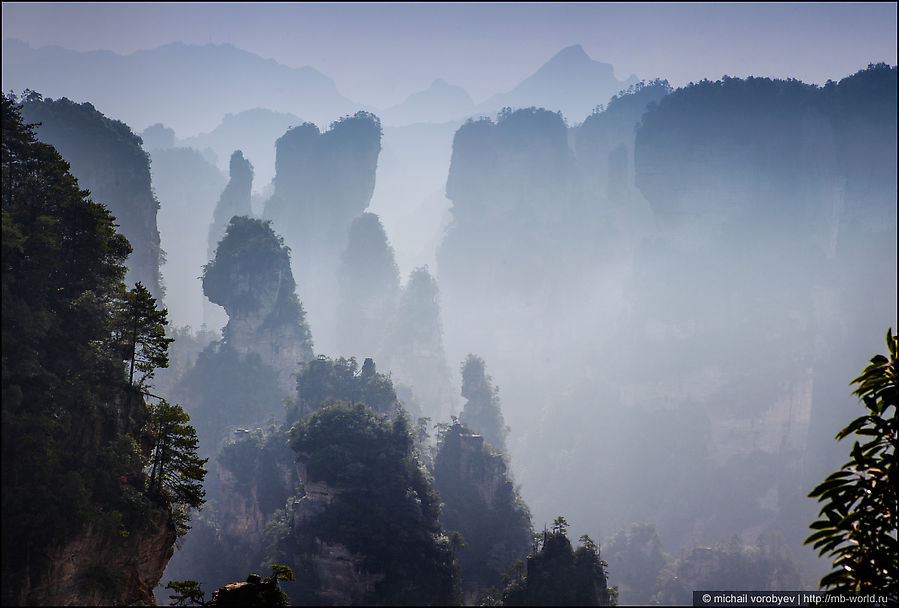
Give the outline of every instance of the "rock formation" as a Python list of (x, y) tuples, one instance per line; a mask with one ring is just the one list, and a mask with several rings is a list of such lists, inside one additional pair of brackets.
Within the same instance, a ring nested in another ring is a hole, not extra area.
[(232, 217), (237, 216), (251, 216), (251, 195), (254, 173), (252, 164), (245, 158), (240, 150), (235, 150), (231, 156), (230, 163), (230, 180), (221, 195), (213, 213), (213, 222), (209, 229), (208, 248), (208, 260), (214, 259), (217, 247)]
[(161, 250), (157, 219), (158, 204), (152, 189), (148, 155), (142, 148), (140, 139), (125, 123), (105, 117), (89, 103), (77, 104), (65, 98), (54, 100), (32, 93), (23, 100), (22, 115), (27, 123), (40, 123), (36, 131), (39, 139), (54, 146), (71, 166), (71, 172), (79, 181), (79, 187), (90, 190), (93, 201), (106, 205), (115, 217), (121, 232), (131, 243), (133, 250), (127, 261), (128, 273), (125, 280), (129, 287), (140, 281), (158, 301), (163, 298), (160, 276)]
[(446, 419), (455, 408), (454, 392), (452, 388), (444, 349), (442, 321), (438, 285), (425, 266), (412, 271), (401, 293), (396, 311), (391, 321), (385, 343), (379, 357), (398, 381), (410, 385), (421, 405), (421, 414), (436, 420)]
[(460, 416), (460, 421), (474, 432), (482, 436), (488, 445), (495, 451), (501, 454), (506, 452), (506, 437), (510, 429), (505, 425), (500, 403), (497, 387), (493, 385), (491, 377), (486, 372), (484, 360), (470, 353), (461, 366), (462, 380), (462, 395), (466, 400)]
[(243, 356), (253, 353), (259, 356), (263, 364), (277, 370), (280, 386), (288, 394), (293, 388), (292, 375), (297, 364), (313, 359), (311, 335), (305, 321), (305, 312), (295, 293), (296, 285), (291, 271), (288, 250), (274, 233), (268, 223), (244, 217), (233, 217), (212, 261), (206, 266), (203, 278), (204, 292), (211, 301), (222, 306), (228, 314), (229, 321), (223, 332), (225, 344)]
[[(227, 182), (224, 175), (197, 150), (183, 147), (150, 148), (152, 178), (154, 191), (159, 201), (158, 223), (162, 247), (166, 252), (166, 260), (160, 269), (167, 289), (166, 304), (172, 326), (191, 326), (198, 330), (205, 321), (209, 328), (218, 331), (224, 324), (215, 325), (204, 317), (204, 306), (215, 307), (206, 301), (199, 278), (203, 267), (210, 259), (205, 240), (196, 236), (208, 228), (216, 202)], [(224, 313), (220, 310), (220, 317), (224, 318)]]
[(297, 376), (296, 391), (297, 396), (296, 407), (288, 412), (288, 423), (292, 423), (315, 412), (330, 400), (346, 401), (352, 403), (364, 403), (377, 413), (384, 415), (394, 415), (399, 407), (396, 392), (389, 376), (378, 372), (372, 358), (366, 358), (360, 370), (355, 358), (331, 360), (322, 354), (313, 360), (301, 365)]
[(292, 426), (290, 444), (297, 454), (298, 471), (307, 493), (293, 505), (293, 525), (276, 545), (282, 557), (300, 579), (310, 583), (300, 601), (375, 604), (408, 603), (420, 604), (449, 603), (457, 599), (451, 552), (439, 526), (439, 499), (414, 455), (408, 421), (403, 413), (390, 418), (377, 414), (361, 403), (331, 402)]
[(320, 350), (330, 353), (336, 351), (338, 286), (336, 280), (341, 252), (346, 248), (348, 231), (352, 221), (366, 209), (373, 194), (378, 157), (381, 147), (381, 127), (378, 118), (366, 112), (358, 112), (333, 123), (328, 131), (322, 132), (313, 124), (307, 123), (289, 130), (276, 142), (276, 172), (273, 196), (265, 203), (264, 218), (272, 220), (275, 228), (283, 236), (292, 253), (293, 270), (300, 287), (300, 293), (309, 311), (310, 322), (315, 327)]
[(371, 357), (377, 354), (383, 344), (396, 307), (399, 290), (399, 274), (393, 252), (378, 216), (371, 213), (362, 213), (350, 226), (347, 247), (341, 257), (339, 272), (338, 334), (340, 353), (344, 356)]
[(481, 435), (474, 434), (463, 425), (456, 423), (443, 431), (434, 465), (434, 482), (443, 503), (441, 523), (445, 530), (461, 532), (466, 546), (456, 549), (466, 600), (477, 601), (479, 592), (491, 587), (501, 587), (502, 576), (515, 561), (524, 558), (530, 549), (531, 537), (531, 522), (529, 510), (515, 489), (503, 457), (490, 449)]
[[(159, 431), (150, 420), (154, 412), (126, 373), (127, 350), (120, 339), (132, 308), (122, 302), (129, 243), (117, 230), (110, 211), (89, 198), (69, 170), (69, 165), (53, 147), (37, 140), (34, 125), (27, 126), (15, 97), (2, 95), (3, 150), (2, 389), (2, 593), (2, 605), (125, 604), (153, 602), (151, 593), (172, 553), (184, 507), (202, 500), (187, 495), (200, 472), (190, 471), (179, 489), (147, 479), (146, 464)], [(85, 119), (71, 128), (110, 129), (128, 143), (138, 145), (125, 126), (102, 118), (90, 107), (61, 102), (42, 102), (32, 94), (27, 101), (35, 111), (46, 111), (57, 128), (73, 115)], [(166, 315), (151, 297), (140, 302), (144, 325), (137, 338), (145, 341), (148, 330), (161, 336)], [(131, 145), (118, 147), (98, 134), (97, 139), (77, 140), (92, 150), (88, 158), (126, 156), (115, 160), (126, 166)], [(167, 344), (155, 342), (161, 350), (143, 370), (148, 380), (164, 355)], [(193, 429), (185, 425), (169, 436), (189, 443)], [(134, 155), (130, 170), (146, 170), (146, 157)], [(177, 466), (163, 461), (164, 470), (182, 472)], [(190, 459), (189, 446), (177, 455)]]
[(168, 521), (168, 513), (158, 513), (151, 525), (156, 530), (143, 534), (136, 534), (124, 539), (116, 533), (104, 530), (98, 525), (90, 524), (77, 536), (64, 545), (52, 548), (48, 553), (49, 569), (45, 575), (36, 580), (26, 582), (29, 593), (13, 600), (18, 605), (156, 605), (152, 589), (158, 584), (173, 553), (176, 536)]

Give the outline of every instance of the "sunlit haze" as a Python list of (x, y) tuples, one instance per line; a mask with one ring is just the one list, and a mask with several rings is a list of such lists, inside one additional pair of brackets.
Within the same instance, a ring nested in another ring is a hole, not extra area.
[(760, 74), (821, 84), (861, 69), (874, 59), (896, 63), (896, 3), (461, 3), (30, 3), (3, 2), (2, 39), (17, 38), (33, 46), (56, 45), (76, 50), (110, 50), (123, 55), (177, 41), (193, 44), (227, 43), (292, 67), (312, 66), (334, 79), (340, 92), (355, 101), (383, 108), (396, 103), (440, 77), (467, 90), (476, 103), (516, 85), (561, 48), (580, 43), (593, 59), (614, 65), (619, 80), (635, 73), (640, 78), (666, 77), (674, 87), (703, 79)]
[[(228, 589), (279, 588), (293, 605), (610, 605), (691, 605), (700, 590), (815, 591), (823, 578), (866, 590), (896, 589), (895, 487), (886, 482), (891, 398), (895, 398), (897, 275), (897, 3), (71, 3), (2, 3), (3, 174), (3, 605), (146, 605)], [(843, 542), (869, 566), (846, 570), (806, 541)], [(833, 439), (843, 428), (859, 428), (865, 461), (836, 479), (856, 438)], [(867, 368), (862, 401), (851, 383), (886, 345), (893, 362)]]

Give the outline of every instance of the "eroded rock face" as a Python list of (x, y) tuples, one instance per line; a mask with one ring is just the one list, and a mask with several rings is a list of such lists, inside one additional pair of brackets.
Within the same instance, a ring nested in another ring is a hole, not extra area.
[(321, 349), (326, 352), (337, 352), (337, 330), (338, 272), (341, 252), (345, 249), (351, 222), (367, 208), (374, 190), (376, 169), (381, 146), (381, 125), (377, 117), (364, 111), (333, 122), (328, 131), (322, 132), (313, 124), (307, 123), (287, 131), (276, 143), (276, 172), (273, 196), (266, 202), (263, 216), (273, 221), (276, 228), (293, 252), (293, 267)]
[(491, 587), (500, 587), (503, 573), (515, 560), (524, 558), (530, 550), (531, 524), (529, 511), (517, 494), (503, 458), (488, 447), (483, 436), (472, 432), (460, 424), (455, 424), (445, 431), (434, 465), (434, 482), (443, 502), (440, 520), (444, 529), (460, 531), (467, 544), (458, 550), (457, 557), (462, 573), (463, 587), (467, 597), (477, 598), (479, 591)]
[(120, 231), (131, 243), (133, 251), (126, 261), (128, 268), (126, 283), (130, 286), (139, 281), (160, 301), (163, 294), (160, 279), (160, 238), (157, 226), (157, 212), (159, 204), (152, 191), (149, 158), (142, 148), (140, 138), (124, 123), (106, 117), (89, 103), (77, 104), (65, 98), (55, 100), (49, 99), (31, 99), (22, 106), (22, 115), (27, 123), (40, 123), (36, 132), (40, 140), (53, 145), (71, 166), (71, 172), (79, 181), (79, 187), (91, 190), (91, 199), (107, 206), (115, 217)]
[(242, 542), (255, 546), (260, 542), (267, 520), (259, 505), (257, 485), (253, 483), (247, 487), (240, 487), (233, 476), (225, 467), (218, 467), (219, 478), (223, 485), (224, 491), (219, 493), (219, 509), (221, 517), (222, 531), (223, 536), (240, 538)]
[(203, 279), (204, 292), (211, 301), (224, 307), (230, 319), (223, 332), (225, 340), (229, 346), (242, 355), (257, 353), (263, 363), (278, 371), (280, 385), (285, 393), (291, 392), (293, 383), (291, 377), (298, 363), (311, 360), (313, 354), (311, 336), (305, 320), (305, 312), (295, 293), (296, 285), (291, 271), (288, 250), (272, 230), (269, 223), (243, 216), (232, 217), (224, 238), (219, 244), (215, 258), (206, 268)]
[(30, 589), (29, 593), (18, 599), (16, 603), (26, 605), (157, 605), (152, 591), (158, 585), (167, 564), (173, 553), (175, 533), (169, 523), (167, 514), (159, 514), (153, 524), (157, 526), (156, 532), (133, 534), (126, 538), (101, 530), (91, 522), (81, 534), (66, 544), (49, 550), (50, 568), (40, 581), (23, 585), (23, 589)]
[(230, 219), (235, 216), (251, 216), (251, 192), (254, 173), (252, 164), (245, 158), (240, 150), (236, 150), (232, 155), (230, 161), (230, 180), (222, 193), (213, 215), (213, 222), (210, 227), (208, 247), (209, 259), (213, 259), (218, 243), (224, 235)]
[(316, 554), (312, 560), (315, 573), (322, 584), (319, 596), (331, 605), (361, 605), (372, 594), (377, 583), (384, 579), (384, 574), (367, 572), (361, 569), (363, 556), (350, 552), (343, 544), (320, 543)]
[[(317, 594), (323, 603), (334, 605), (358, 605), (364, 603), (374, 590), (377, 583), (384, 579), (384, 574), (380, 573), (366, 572), (363, 567), (364, 556), (352, 552), (343, 544), (326, 542), (313, 538), (314, 550), (308, 559), (309, 568), (319, 583)], [(341, 489), (333, 487), (323, 481), (309, 481), (304, 458), (301, 454), (297, 464), (297, 473), (305, 488), (305, 495), (293, 504), (293, 515), (294, 529), (303, 529), (305, 522), (328, 510), (341, 494)]]

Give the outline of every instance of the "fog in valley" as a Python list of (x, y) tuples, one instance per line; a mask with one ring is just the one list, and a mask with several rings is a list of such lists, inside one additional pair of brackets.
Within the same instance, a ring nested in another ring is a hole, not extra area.
[[(169, 366), (156, 371), (149, 390), (188, 413), (206, 462), (205, 499), (171, 556), (157, 564), (156, 602), (169, 604), (168, 581), (199, 580), (207, 593), (278, 563), (290, 566), (298, 580), (281, 584), (291, 604), (542, 602), (521, 574), (534, 581), (557, 532), (604, 559), (603, 583), (588, 601), (690, 606), (694, 589), (815, 590), (832, 563), (804, 543), (821, 506), (807, 494), (846, 461), (851, 445), (833, 436), (864, 411), (850, 384), (897, 326), (897, 89), (895, 5), (796, 5), (788, 16), (776, 5), (634, 6), (481, 5), (455, 40), (447, 31), (470, 10), (462, 5), (420, 6), (352, 5), (215, 6), (231, 34), (211, 26), (206, 9), (162, 5), (133, 48), (111, 35), (79, 46), (52, 28), (46, 5), (3, 4), (2, 89), (15, 95), (39, 140), (55, 147), (95, 202), (106, 204), (131, 244), (126, 285), (140, 281), (168, 312)], [(312, 27), (348, 28), (333, 38), (277, 46), (261, 24), (292, 18), (301, 38), (304, 9)], [(633, 39), (590, 37), (588, 27), (630, 29)], [(193, 19), (200, 39), (166, 23), (165, 18)], [(739, 23), (790, 22), (750, 36)], [(376, 45), (397, 45), (394, 70), (376, 66), (387, 57)], [(506, 18), (522, 30), (486, 41)], [(701, 19), (727, 31), (694, 37)], [(338, 418), (324, 417), (331, 401), (345, 402)], [(129, 14), (123, 5), (108, 5), (116, 20)], [(554, 32), (528, 39), (542, 21)]]

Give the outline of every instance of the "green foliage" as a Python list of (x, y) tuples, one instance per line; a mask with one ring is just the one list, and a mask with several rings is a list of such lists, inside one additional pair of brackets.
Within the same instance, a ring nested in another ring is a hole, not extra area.
[(503, 593), (503, 605), (523, 605), (527, 606), (554, 605), (615, 605), (617, 601), (617, 589), (608, 587), (607, 564), (600, 556), (599, 547), (586, 535), (581, 536), (579, 547), (574, 551), (565, 533), (566, 521), (561, 515), (556, 521), (554, 532), (544, 533), (542, 547), (527, 558), (527, 575), (524, 576), (520, 565), (507, 575), (507, 585)]
[(112, 322), (123, 289), (124, 262), (132, 247), (116, 230), (115, 221), (106, 207), (91, 200), (69, 171), (69, 166), (53, 147), (36, 141), (33, 126), (26, 126), (15, 98), (4, 94), (2, 104), (2, 319), (2, 541), (4, 585), (2, 603), (15, 602), (23, 582), (40, 578), (48, 564), (48, 550), (69, 540), (92, 518), (113, 535), (124, 536), (142, 528), (152, 507), (143, 492), (142, 459), (136, 443), (143, 422), (142, 401), (131, 406), (123, 402), (127, 381)]
[(174, 603), (171, 605), (178, 606), (205, 606), (206, 604), (204, 597), (206, 593), (201, 589), (199, 581), (189, 580), (182, 581), (170, 581), (164, 588), (173, 590), (174, 593), (168, 596)]
[(531, 521), (529, 510), (515, 489), (503, 458), (488, 447), (481, 437), (473, 436), (469, 429), (456, 422), (441, 429), (434, 465), (434, 482), (443, 503), (440, 520), (444, 529), (458, 531), (464, 536), (466, 546), (459, 546), (455, 554), (460, 566), (463, 582), (466, 586), (473, 585), (483, 589), (490, 586), (500, 586), (503, 574), (515, 560), (524, 558), (530, 549)]
[(408, 421), (402, 411), (391, 421), (361, 403), (329, 402), (306, 419), (297, 422), (291, 430), (291, 446), (307, 466), (308, 481), (324, 481), (340, 493), (328, 509), (307, 521), (297, 535), (345, 545), (350, 551), (364, 556), (363, 567), (368, 572), (383, 573), (384, 577), (377, 585), (369, 601), (386, 604), (425, 604), (454, 602), (456, 592), (451, 550), (448, 540), (438, 538), (439, 499), (422, 467), (415, 457), (414, 442)]
[(277, 581), (296, 581), (295, 577), (291, 568), (287, 566), (279, 564), (271, 564), (272, 572), (272, 576), (266, 578), (271, 578)]
[(264, 364), (257, 352), (243, 356), (225, 342), (217, 341), (210, 344), (198, 355), (195, 365), (185, 373), (171, 393), (190, 406), (189, 413), (200, 438), (200, 454), (206, 457), (214, 456), (218, 446), (225, 435), (229, 426), (239, 426), (244, 427), (256, 424), (283, 412), (282, 402), (283, 398), (277, 373), (271, 366)]
[(272, 427), (265, 432), (259, 429), (243, 433), (235, 440), (229, 442), (219, 451), (218, 462), (224, 469), (233, 474), (238, 485), (238, 491), (250, 491), (254, 487), (258, 506), (263, 514), (268, 515), (284, 507), (292, 487), (286, 487), (281, 473), (282, 469), (290, 471), (295, 470), (295, 453), (287, 446), (287, 432), (281, 429)]
[(205, 493), (202, 483), (207, 471), (204, 466), (208, 459), (202, 459), (197, 456), (198, 442), (194, 428), (188, 424), (190, 418), (178, 404), (172, 405), (163, 399), (147, 408), (147, 430), (154, 441), (150, 457), (151, 468), (148, 488), (155, 495), (163, 497), (172, 507), (178, 537), (183, 536), (189, 528), (189, 509), (203, 506)]
[(291, 567), (275, 563), (270, 565), (273, 573), (269, 576), (262, 578), (254, 574), (249, 575), (246, 583), (232, 583), (215, 591), (210, 602), (205, 602), (205, 592), (200, 588), (201, 583), (194, 580), (170, 581), (165, 588), (175, 591), (169, 596), (174, 602), (175, 607), (187, 605), (198, 606), (214, 605), (219, 606), (287, 606), (287, 595), (278, 588), (281, 581), (295, 581)]
[[(203, 291), (211, 301), (237, 313), (253, 311), (259, 306), (258, 296), (270, 273), (278, 273), (284, 268), (289, 266), (289, 250), (285, 247), (281, 238), (275, 235), (270, 222), (257, 220), (246, 216), (234, 216), (230, 220), (224, 236), (218, 245), (214, 259), (204, 266), (203, 279)], [(246, 289), (235, 292), (234, 283), (237, 276), (251, 277)], [(296, 284), (290, 284), (286, 286), (292, 293)]]
[(141, 146), (141, 139), (123, 122), (107, 118), (90, 103), (76, 103), (64, 98), (53, 100), (34, 93), (23, 99), (22, 114), (26, 120), (37, 124), (36, 132), (41, 141), (51, 144), (71, 165), (71, 173), (78, 178), (83, 187), (89, 188), (96, 203), (105, 205), (114, 216), (121, 232), (134, 247), (128, 261), (128, 285), (140, 281), (157, 298), (164, 297), (159, 268), (164, 259), (156, 223), (156, 214), (159, 204), (153, 195), (148, 155)]
[[(305, 318), (305, 311), (295, 292), (296, 284), (290, 269), (290, 249), (283, 244), (283, 239), (274, 233), (269, 222), (242, 216), (233, 216), (229, 223), (224, 236), (218, 245), (214, 259), (205, 266), (202, 280), (204, 293), (211, 301), (224, 307), (230, 316), (239, 315), (257, 311), (263, 302), (261, 295), (275, 289), (277, 298), (272, 309), (263, 321), (262, 327), (282, 327), (286, 325), (296, 326), (309, 359), (312, 355), (312, 340)], [(225, 342), (229, 338), (225, 329)]]
[(371, 359), (366, 359), (360, 371), (354, 357), (333, 360), (323, 355), (305, 363), (301, 364), (297, 379), (298, 402), (295, 411), (288, 412), (288, 422), (293, 422), (299, 417), (308, 415), (330, 400), (364, 403), (376, 412), (387, 413), (397, 408), (397, 396), (389, 377), (383, 374), (377, 373), (375, 365)]
[(567, 521), (563, 516), (558, 516), (553, 522), (551, 529), (553, 534), (558, 534), (567, 535), (567, 529), (570, 525)]
[[(152, 379), (157, 368), (164, 368), (168, 366), (168, 347), (175, 339), (166, 336), (165, 329), (167, 322), (167, 309), (156, 309), (156, 300), (139, 281), (134, 288), (125, 292), (115, 311), (114, 335), (122, 351), (123, 358), (129, 363), (129, 383), (140, 389), (147, 389), (147, 382)], [(140, 375), (135, 386), (134, 382), (134, 374), (136, 368)]]
[(835, 439), (841, 440), (853, 434), (858, 436), (850, 452), (851, 460), (821, 483), (809, 494), (823, 504), (817, 521), (809, 525), (815, 532), (804, 541), (819, 550), (819, 555), (829, 554), (833, 559), (833, 571), (820, 580), (822, 588), (845, 594), (889, 593), (892, 603), (896, 601), (899, 576), (897, 532), (899, 491), (896, 457), (899, 432), (896, 411), (899, 406), (897, 394), (897, 339), (889, 329), (886, 335), (889, 356), (875, 355), (861, 375), (851, 382), (859, 387), (853, 392), (864, 404), (868, 414), (857, 418), (839, 432)]

